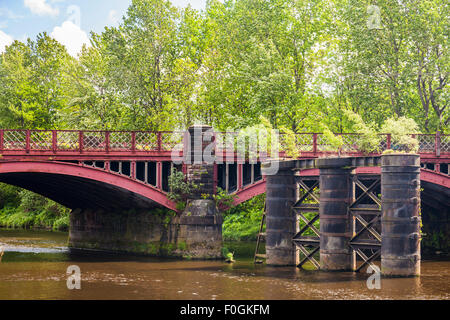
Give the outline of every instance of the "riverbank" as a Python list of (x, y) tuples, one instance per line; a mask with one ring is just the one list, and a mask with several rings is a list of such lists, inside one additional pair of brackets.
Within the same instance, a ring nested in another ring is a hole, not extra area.
[(68, 231), (69, 225), (69, 220), (70, 209), (67, 208), (51, 200), (30, 191), (6, 184), (0, 183), (0, 227), (28, 229), (39, 229), (63, 231)]
[(58, 215), (51, 211), (43, 210), (39, 212), (30, 211), (26, 212), (16, 208), (7, 207), (0, 210), (0, 227), (5, 228), (27, 229), (44, 230), (65, 231), (69, 230), (70, 214), (68, 211)]
[[(0, 183), (0, 227), (9, 228), (32, 229), (38, 229), (61, 231), (68, 231), (70, 220), (70, 210), (55, 202), (32, 192), (15, 187), (6, 184)], [(228, 210), (223, 213), (223, 237), (224, 241), (255, 241), (258, 233), (264, 206), (265, 195), (263, 194)]]
[[(256, 241), (259, 230), (264, 208), (265, 194), (261, 194), (235, 207), (223, 212), (223, 223), (222, 234), (224, 241)], [(265, 232), (265, 226), (262, 231)]]

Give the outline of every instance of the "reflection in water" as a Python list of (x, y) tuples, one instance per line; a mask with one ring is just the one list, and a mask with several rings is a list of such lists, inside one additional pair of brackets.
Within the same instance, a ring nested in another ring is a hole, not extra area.
[[(306, 271), (291, 267), (270, 267), (263, 265), (253, 265), (251, 256), (254, 248), (254, 243), (244, 244), (229, 244), (230, 251), (235, 251), (236, 263), (230, 264), (219, 261), (185, 261), (71, 251), (66, 247), (67, 233), (0, 230), (0, 245), (6, 250), (0, 265), (0, 299), (416, 299), (450, 299), (450, 261), (422, 261), (422, 276), (418, 278), (403, 278), (381, 279), (381, 290), (369, 290), (365, 284), (369, 275), (364, 273)], [(81, 270), (81, 290), (68, 290), (66, 284), (67, 277), (66, 270), (69, 265), (78, 265)]]

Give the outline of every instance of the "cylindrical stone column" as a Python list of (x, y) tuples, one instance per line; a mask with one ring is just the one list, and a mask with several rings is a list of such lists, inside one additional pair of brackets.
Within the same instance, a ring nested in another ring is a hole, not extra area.
[(420, 196), (420, 156), (416, 154), (391, 154), (387, 155), (383, 155), (381, 161), (382, 165), (381, 176), (382, 210), (382, 217), (381, 224), (382, 228), (381, 261), (381, 271), (383, 275), (392, 276), (416, 276), (420, 275), (420, 218), (419, 214)]
[[(278, 266), (297, 265), (298, 259), (297, 250), (292, 240), (296, 231), (296, 218), (292, 210), (292, 207), (296, 200), (296, 193), (295, 170), (289, 168), (280, 168), (276, 174), (266, 176), (266, 264), (271, 265)], [(264, 173), (264, 164), (263, 166), (263, 175)]]
[(320, 218), (320, 266), (321, 270), (330, 271), (348, 271), (352, 270), (352, 252), (349, 243), (353, 230), (352, 216), (348, 213), (348, 208), (352, 201), (354, 193), (351, 175), (353, 171), (350, 158), (328, 158), (326, 159), (316, 159), (316, 165), (320, 170), (320, 176), (319, 180), (320, 194), (319, 216)]

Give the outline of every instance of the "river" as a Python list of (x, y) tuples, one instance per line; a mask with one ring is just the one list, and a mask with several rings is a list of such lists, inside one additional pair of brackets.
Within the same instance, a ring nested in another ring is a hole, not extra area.
[[(57, 232), (12, 230), (0, 229), (0, 244), (4, 249), (4, 254), (0, 263), (0, 299), (189, 299), (211, 300), (270, 299), (415, 299), (450, 299), (450, 263), (449, 259), (429, 260), (422, 260), (422, 275), (417, 278), (401, 278), (381, 279), (381, 289), (368, 289), (366, 282), (370, 275), (365, 273), (305, 271), (292, 267), (270, 267), (263, 264), (254, 265), (252, 259), (253, 250), (255, 243), (230, 243), (226, 244), (235, 254), (236, 263), (230, 264), (220, 261), (186, 261), (85, 252), (74, 252), (66, 248), (68, 233)], [(68, 276), (66, 272), (69, 265), (78, 265), (81, 271), (81, 290), (68, 290), (66, 282)]]

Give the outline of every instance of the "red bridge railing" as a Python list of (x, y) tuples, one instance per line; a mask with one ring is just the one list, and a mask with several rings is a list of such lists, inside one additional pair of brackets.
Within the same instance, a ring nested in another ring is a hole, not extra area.
[(161, 131), (157, 132), (145, 131), (111, 131), (77, 130), (20, 130), (0, 129), (0, 151), (51, 151), (55, 152), (62, 151), (82, 152), (97, 151), (109, 152), (116, 151), (130, 152), (149, 151), (171, 151), (177, 144), (182, 143), (183, 137), (183, 132), (177, 132)]
[[(31, 152), (48, 151), (55, 153), (73, 152), (77, 153), (90, 152), (130, 152), (134, 153), (154, 151), (159, 152), (173, 150), (177, 145), (182, 147), (184, 132), (178, 131), (161, 131), (157, 132), (147, 131), (106, 131), (84, 130), (22, 130), (0, 129), (0, 152), (11, 151)], [(296, 144), (300, 153), (313, 154), (320, 154), (333, 152), (325, 136), (320, 133), (298, 133), (296, 137)], [(439, 156), (443, 153), (450, 153), (450, 135), (437, 134), (421, 134), (415, 135), (419, 142), (419, 153), (432, 154)], [(360, 153), (358, 146), (359, 135), (352, 133), (342, 133), (344, 143), (341, 152), (355, 154)], [(231, 147), (224, 138), (226, 133), (215, 132), (216, 152), (224, 152)], [(380, 152), (397, 147), (391, 143), (391, 134), (381, 134), (382, 138), (379, 147)], [(282, 152), (286, 145), (282, 134), (280, 140)]]

